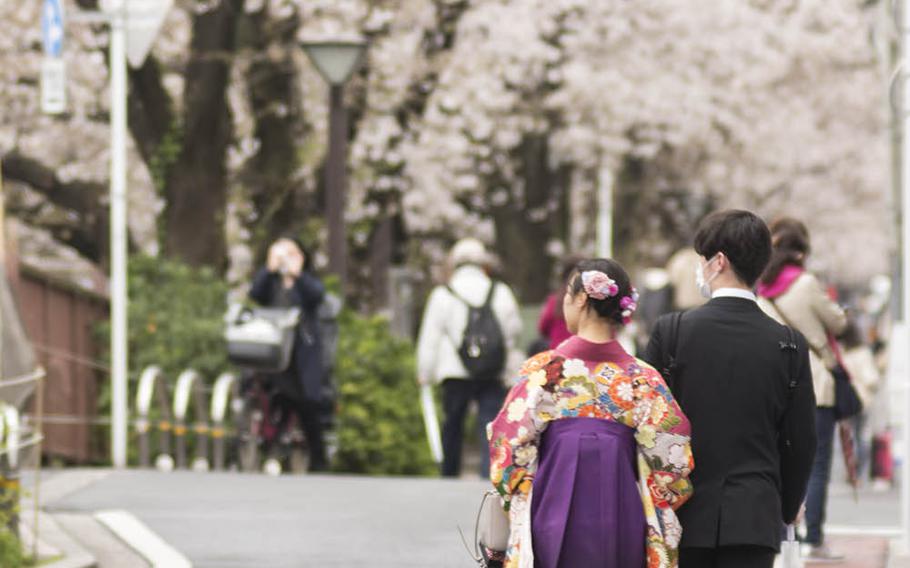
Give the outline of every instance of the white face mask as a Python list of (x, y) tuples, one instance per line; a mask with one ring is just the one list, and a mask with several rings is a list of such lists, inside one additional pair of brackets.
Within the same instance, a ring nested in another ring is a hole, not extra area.
[[(706, 299), (710, 299), (712, 295), (712, 290), (710, 286), (711, 282), (720, 274), (716, 272), (706, 279), (704, 272), (704, 266), (699, 261), (696, 265), (696, 272), (695, 276), (696, 280), (696, 285), (701, 295)], [(706, 266), (711, 264), (717, 257), (717, 254), (704, 265)]]

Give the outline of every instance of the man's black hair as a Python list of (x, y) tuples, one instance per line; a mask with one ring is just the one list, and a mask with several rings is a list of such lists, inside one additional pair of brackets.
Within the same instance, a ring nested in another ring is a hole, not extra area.
[(745, 210), (722, 210), (709, 215), (700, 222), (695, 238), (694, 246), (697, 253), (709, 260), (722, 251), (730, 262), (737, 277), (750, 287), (754, 286), (770, 260), (772, 247), (770, 232), (765, 222), (755, 214)]

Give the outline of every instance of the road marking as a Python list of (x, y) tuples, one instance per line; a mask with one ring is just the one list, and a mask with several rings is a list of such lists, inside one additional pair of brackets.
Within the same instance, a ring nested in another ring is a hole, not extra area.
[(131, 513), (121, 510), (96, 511), (95, 518), (146, 559), (153, 568), (192, 568), (192, 564), (187, 558), (161, 538)]
[(824, 530), (825, 534), (840, 536), (862, 536), (883, 537), (887, 538), (898, 537), (902, 534), (900, 527), (890, 526), (859, 526), (837, 525), (825, 525)]

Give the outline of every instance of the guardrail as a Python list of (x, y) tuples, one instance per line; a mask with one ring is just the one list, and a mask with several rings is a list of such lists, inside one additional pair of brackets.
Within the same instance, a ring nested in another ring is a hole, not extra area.
[(186, 439), (189, 432), (187, 421), (190, 402), (193, 401), (194, 419), (192, 429), (195, 436), (195, 457), (192, 463), (192, 470), (197, 471), (205, 471), (209, 470), (208, 453), (208, 436), (209, 432), (208, 417), (208, 406), (202, 377), (195, 370), (189, 369), (182, 372), (178, 378), (174, 393), (174, 403), (173, 407), (176, 462), (176, 467), (184, 470), (187, 466), (187, 446)]
[[(225, 470), (228, 464), (228, 452), (233, 433), (234, 420), (240, 400), (239, 379), (234, 373), (224, 373), (216, 378), (212, 387), (208, 387), (204, 378), (196, 370), (188, 369), (178, 375), (172, 389), (169, 380), (158, 366), (150, 366), (140, 374), (135, 401), (135, 418), (133, 422), (138, 442), (138, 466), (145, 468), (152, 467), (152, 446), (156, 445), (157, 453), (154, 460), (154, 467), (162, 472), (176, 469), (191, 469), (196, 471)], [(188, 455), (191, 435), (193, 439), (192, 462)]]
[(161, 369), (156, 366), (145, 369), (140, 377), (136, 397), (136, 418), (134, 422), (134, 426), (138, 435), (139, 455), (139, 465), (146, 468), (151, 466), (151, 435), (152, 425), (150, 416), (153, 402), (157, 402), (157, 408), (159, 412), (159, 418), (156, 424), (158, 447), (158, 452), (155, 463), (159, 470), (173, 470), (173, 458), (171, 454), (171, 435), (173, 424), (168, 386)]
[(227, 418), (229, 411), (237, 411), (234, 402), (239, 402), (239, 382), (235, 374), (229, 373), (223, 373), (216, 381), (212, 393), (210, 415), (212, 426), (210, 431), (213, 442), (213, 467), (216, 471), (225, 469), (226, 455)]

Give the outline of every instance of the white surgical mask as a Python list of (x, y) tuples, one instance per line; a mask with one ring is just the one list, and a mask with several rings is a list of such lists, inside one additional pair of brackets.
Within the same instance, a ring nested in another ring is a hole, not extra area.
[[(704, 268), (701, 262), (696, 262), (696, 272), (695, 276), (696, 280), (696, 285), (701, 295), (706, 299), (710, 299), (712, 295), (712, 290), (710, 286), (711, 282), (720, 274), (716, 272), (706, 279), (704, 272)], [(715, 254), (705, 265), (709, 265), (718, 257)]]

